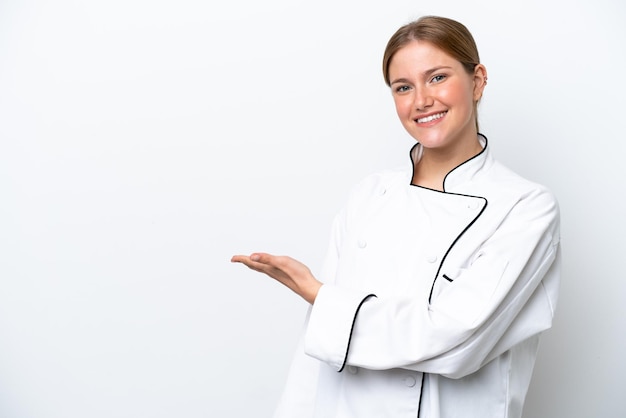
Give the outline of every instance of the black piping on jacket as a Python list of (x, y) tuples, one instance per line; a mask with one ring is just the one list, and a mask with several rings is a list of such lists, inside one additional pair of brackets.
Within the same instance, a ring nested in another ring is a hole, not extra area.
[(343, 363), (341, 367), (338, 371), (338, 372), (342, 372), (345, 367), (347, 360), (351, 340), (356, 319), (361, 307), (365, 301), (372, 297), (378, 298), (375, 294), (369, 294), (360, 302), (355, 312), (351, 327), (347, 344), (346, 349), (346, 354), (345, 354)]
[[(445, 183), (448, 175), (458, 168), (481, 155), (486, 151), (488, 144), (487, 136), (479, 133), (485, 140), (485, 145), (479, 153), (455, 167), (446, 174), (443, 181), (443, 191), (431, 189), (431, 190), (446, 194), (470, 197), (484, 199), (485, 204), (479, 213), (474, 218), (453, 241), (445, 253), (440, 262), (432, 284), (428, 300), (429, 305), (431, 302), (432, 296), (437, 279), (444, 263), (448, 255), (454, 246), (465, 233), (476, 221), (484, 212), (488, 204), (488, 200), (484, 197), (480, 196), (467, 195), (447, 192), (445, 189)], [(428, 373), (423, 373), (420, 391), (420, 398), (418, 406), (417, 418), (420, 417), (423, 395), (425, 375)], [(412, 162), (412, 152), (415, 147), (419, 145), (419, 143), (410, 149), (409, 155)], [(425, 187), (416, 185), (412, 183), (413, 176), (411, 178), (411, 185), (415, 187)], [(445, 280), (452, 282), (450, 278), (444, 275)], [(415, 169), (415, 164), (413, 161), (413, 175)]]

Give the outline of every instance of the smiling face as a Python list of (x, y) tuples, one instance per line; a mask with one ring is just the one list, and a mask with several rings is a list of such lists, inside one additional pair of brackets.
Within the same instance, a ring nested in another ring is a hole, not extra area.
[(389, 78), (397, 113), (407, 132), (424, 146), (425, 150), (437, 150), (457, 153), (475, 146), (477, 142), (476, 111), (476, 103), (481, 97), (486, 78), (486, 69), (480, 64), (476, 65), (473, 73), (469, 74), (462, 64), (429, 42), (413, 40), (398, 50), (391, 59), (389, 66)]

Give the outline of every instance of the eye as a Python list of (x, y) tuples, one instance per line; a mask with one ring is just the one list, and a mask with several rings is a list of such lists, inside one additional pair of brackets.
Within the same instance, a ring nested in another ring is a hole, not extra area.
[(410, 90), (410, 86), (406, 85), (400, 85), (396, 87), (395, 86), (394, 91), (395, 93), (399, 93), (399, 94), (407, 92)]
[(431, 83), (438, 83), (442, 81), (446, 78), (446, 75), (440, 74), (439, 75), (435, 75), (431, 80)]

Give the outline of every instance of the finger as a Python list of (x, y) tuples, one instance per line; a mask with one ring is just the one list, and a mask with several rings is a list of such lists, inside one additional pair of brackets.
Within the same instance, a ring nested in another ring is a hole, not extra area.
[(258, 262), (266, 265), (273, 270), (287, 275), (293, 277), (301, 274), (308, 270), (308, 268), (300, 262), (288, 256), (277, 256), (269, 254), (258, 254)]
[(262, 265), (271, 265), (272, 256), (268, 254), (264, 253), (254, 253), (249, 256), (243, 255), (235, 255), (231, 258), (231, 262), (235, 262), (242, 263), (250, 267), (253, 266), (259, 267)]
[(261, 263), (268, 264), (272, 257), (270, 254), (264, 253), (253, 253), (249, 256), (245, 255), (235, 255), (231, 257), (231, 262), (242, 262), (251, 260), (255, 262), (259, 262)]
[(293, 280), (293, 275), (296, 271), (300, 263), (286, 256), (276, 256), (271, 254), (257, 252), (259, 253), (253, 253), (249, 256), (238, 255), (233, 257), (230, 261), (242, 263), (252, 270), (265, 274), (279, 281), (284, 284)]
[(271, 275), (270, 270), (274, 269), (269, 265), (259, 262), (253, 261), (251, 256), (240, 255), (236, 255), (231, 258), (231, 262), (243, 264), (249, 268), (255, 271)]
[(261, 263), (263, 264), (272, 265), (275, 258), (276, 257), (272, 255), (267, 253), (253, 253), (250, 255), (250, 259), (255, 262)]
[(248, 258), (248, 256), (242, 255), (235, 255), (233, 256), (232, 256), (230, 261), (234, 263), (237, 262), (241, 263), (245, 261), (244, 260)]

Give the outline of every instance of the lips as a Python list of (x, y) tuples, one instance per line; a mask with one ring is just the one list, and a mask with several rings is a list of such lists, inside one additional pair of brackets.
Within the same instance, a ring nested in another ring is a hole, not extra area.
[(414, 120), (418, 123), (427, 123), (442, 118), (448, 112), (446, 111), (434, 114), (420, 118)]

